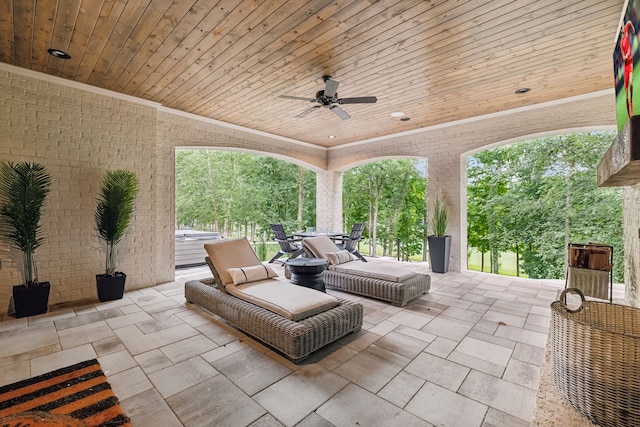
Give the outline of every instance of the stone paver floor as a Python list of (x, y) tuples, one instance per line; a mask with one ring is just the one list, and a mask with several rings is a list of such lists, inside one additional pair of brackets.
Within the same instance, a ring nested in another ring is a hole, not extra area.
[(373, 299), (331, 291), (335, 295), (362, 302), (365, 313), (363, 329), (320, 350), (298, 366), (217, 318), (184, 301), (183, 284), (188, 280), (210, 277), (207, 267), (177, 271), (176, 281), (127, 293), (122, 300), (57, 310), (45, 315), (24, 319), (9, 319), (0, 323), (0, 386), (96, 357), (134, 426), (441, 426), (527, 426), (532, 419), (550, 319), (550, 305), (565, 282), (521, 279), (473, 272), (433, 274), (421, 263), (414, 266), (432, 274), (432, 291), (402, 309)]

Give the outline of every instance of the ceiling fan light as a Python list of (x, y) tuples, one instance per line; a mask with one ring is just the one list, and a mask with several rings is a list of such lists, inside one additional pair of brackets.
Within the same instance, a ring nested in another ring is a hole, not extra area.
[(390, 114), (392, 118), (393, 117), (401, 117), (405, 115), (405, 113), (401, 111), (396, 111), (398, 112), (393, 112)]

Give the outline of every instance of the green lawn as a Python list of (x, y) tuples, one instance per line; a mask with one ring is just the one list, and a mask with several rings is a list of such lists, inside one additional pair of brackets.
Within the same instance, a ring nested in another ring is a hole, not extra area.
[[(516, 254), (512, 252), (505, 252), (500, 255), (500, 270), (498, 274), (510, 276), (516, 276)], [(481, 254), (473, 249), (468, 259), (468, 270), (480, 271), (481, 263)], [(274, 242), (267, 242), (267, 256), (265, 261), (271, 259), (277, 252), (279, 248), (278, 244)], [(485, 272), (489, 272), (489, 255), (485, 254)], [(411, 260), (418, 262), (422, 261), (422, 254), (411, 256)], [(363, 255), (368, 255), (368, 246), (363, 244), (361, 247)], [(378, 248), (379, 253), (382, 253), (382, 247)], [(284, 260), (288, 257), (285, 255), (280, 259)], [(527, 277), (525, 274), (521, 273), (521, 277)]]
[[(512, 252), (507, 252), (500, 254), (500, 258), (499, 275), (516, 276), (516, 254)], [(475, 250), (472, 250), (470, 255), (468, 258), (468, 270), (481, 271), (481, 254)], [(489, 273), (489, 254), (485, 254), (485, 260), (484, 271)], [(521, 272), (521, 277), (527, 277), (526, 275)]]
[[(267, 249), (266, 253), (267, 255), (265, 260), (262, 261), (267, 261), (269, 260), (278, 252), (279, 248), (279, 244), (275, 242), (266, 242)], [(280, 259), (284, 260), (287, 259), (287, 255), (283, 255)], [(254, 248), (254, 250), (258, 249), (252, 244)]]

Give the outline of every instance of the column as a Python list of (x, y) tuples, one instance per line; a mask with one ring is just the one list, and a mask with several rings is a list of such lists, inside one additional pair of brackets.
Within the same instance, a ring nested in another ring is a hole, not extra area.
[(331, 231), (342, 231), (342, 172), (338, 171), (325, 171), (316, 173), (316, 228)]
[[(466, 197), (466, 165), (459, 156), (434, 155), (428, 158), (427, 166), (428, 184), (429, 216), (432, 214), (433, 201), (438, 193), (443, 196), (449, 208), (448, 226), (446, 234), (451, 235), (451, 255), (449, 263), (449, 271), (458, 272), (467, 269), (466, 248), (467, 244)], [(429, 234), (432, 234), (431, 226), (429, 223)]]

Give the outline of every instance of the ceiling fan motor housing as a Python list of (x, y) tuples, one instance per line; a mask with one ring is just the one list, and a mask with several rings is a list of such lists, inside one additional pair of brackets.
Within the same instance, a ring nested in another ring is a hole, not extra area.
[(323, 90), (319, 90), (321, 91), (316, 92), (315, 99), (316, 97), (316, 101), (324, 106), (329, 106), (333, 103), (337, 102), (338, 98), (338, 96), (337, 91), (333, 98), (326, 97), (324, 94), (326, 92)]
[(374, 103), (378, 100), (375, 96), (361, 97), (356, 97), (340, 99), (337, 91), (339, 82), (332, 80), (330, 76), (322, 76), (325, 83), (325, 88), (316, 92), (314, 99), (305, 98), (297, 96), (280, 95), (281, 98), (294, 99), (310, 102), (314, 102), (318, 104), (310, 108), (294, 117), (301, 118), (322, 107), (327, 108), (342, 120), (348, 120), (351, 116), (336, 104), (347, 104), (370, 103)]

